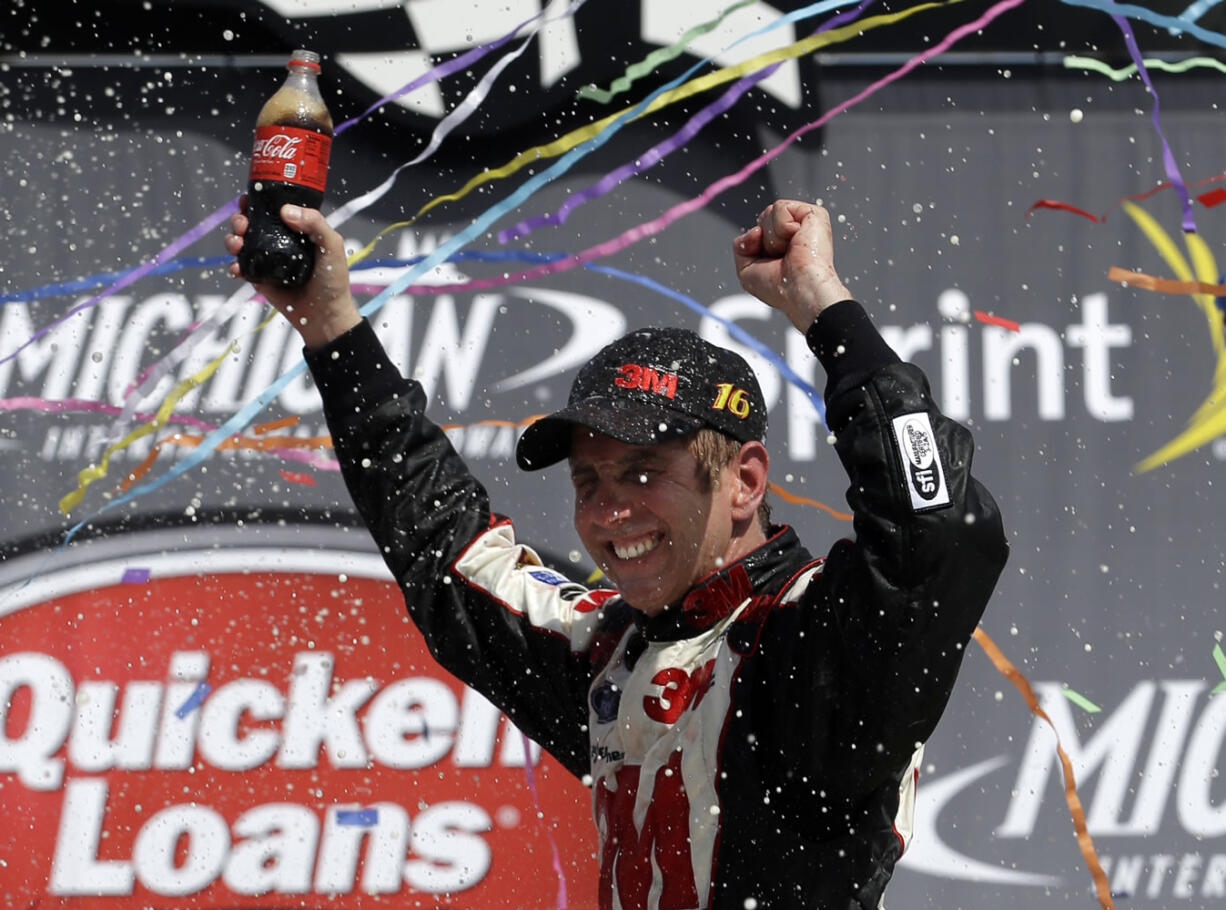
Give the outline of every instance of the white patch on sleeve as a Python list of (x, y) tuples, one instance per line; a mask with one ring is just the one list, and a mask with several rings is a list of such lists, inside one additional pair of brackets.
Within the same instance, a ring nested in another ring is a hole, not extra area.
[(913, 510), (918, 512), (949, 505), (950, 497), (928, 413), (920, 412), (893, 418), (892, 425), (895, 441), (904, 470), (905, 478)]

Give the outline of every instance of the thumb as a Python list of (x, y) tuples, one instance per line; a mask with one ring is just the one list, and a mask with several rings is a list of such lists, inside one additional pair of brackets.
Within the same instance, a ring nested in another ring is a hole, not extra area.
[(321, 212), (317, 209), (291, 204), (286, 204), (281, 207), (280, 215), (285, 224), (294, 230), (307, 235), (317, 244), (321, 246), (331, 246), (332, 236), (334, 232)]

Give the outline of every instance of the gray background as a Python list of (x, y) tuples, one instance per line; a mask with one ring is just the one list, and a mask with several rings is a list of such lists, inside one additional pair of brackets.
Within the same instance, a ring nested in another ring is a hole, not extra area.
[[(1143, 85), (1064, 71), (1039, 54), (1025, 63), (986, 47), (980, 57), (929, 65), (833, 121), (717, 202), (603, 263), (652, 278), (709, 306), (739, 295), (728, 252), (731, 239), (775, 195), (822, 199), (837, 218), (836, 253), (841, 274), (886, 332), (957, 330), (937, 304), (954, 300), (1016, 321), (1054, 346), (1054, 362), (1022, 347), (997, 376), (1008, 376), (1005, 414), (988, 410), (984, 325), (965, 323), (969, 354), (966, 416), (976, 435), (976, 471), (1001, 502), (1013, 553), (982, 625), (1040, 692), (1072, 755), (1098, 851), (1108, 860), (1120, 907), (1222, 906), (1226, 887), (1226, 700), (1208, 694), (1221, 678), (1211, 653), (1222, 632), (1223, 560), (1220, 504), (1226, 437), (1145, 474), (1133, 466), (1179, 433), (1210, 390), (1216, 362), (1204, 316), (1189, 299), (1126, 288), (1106, 280), (1111, 265), (1170, 276), (1158, 253), (1114, 201), (1166, 179)], [(279, 79), (276, 66), (53, 65), (11, 55), (2, 69), (3, 256), (0, 294), (137, 265), (242, 188), (253, 113)], [(1077, 851), (1051, 742), (1014, 689), (972, 644), (953, 701), (928, 749), (920, 790), (922, 834), (890, 889), (891, 908), (1094, 906), (1090, 880)], [(547, 360), (575, 336), (598, 345), (611, 326), (595, 316), (573, 323), (542, 301), (558, 291), (587, 296), (619, 310), (627, 328), (654, 322), (704, 328), (698, 315), (646, 288), (582, 270), (480, 294), (418, 295), (392, 325), (405, 370), (467, 363), (449, 379), (434, 376), (434, 417), (444, 423), (523, 419), (565, 399), (569, 370), (509, 389), (503, 381)], [(690, 196), (889, 70), (880, 58), (829, 60), (797, 112), (754, 94), (663, 165), (529, 239), (529, 249), (573, 251), (608, 238)], [(154, 492), (97, 519), (108, 535), (154, 524), (208, 520), (354, 522), (338, 473), (314, 470), (315, 487), (285, 482), (279, 470), (311, 470), (267, 455), (221, 455)], [(68, 528), (101, 507), (131, 457), (121, 457), (68, 519), (56, 507), (88, 460), (62, 440), (110, 424), (107, 417), (7, 409), (0, 417), (0, 537), (7, 555), (56, 548)], [(343, 228), (357, 245), (485, 166), (558, 133), (548, 113), (526, 106), (487, 143), (477, 125), (404, 177), (387, 199)], [(517, 473), (504, 437), (462, 444), (502, 512), (564, 562), (576, 551), (565, 472)], [(793, 492), (843, 509), (844, 480), (807, 403), (766, 366), (763, 384), (783, 390), (771, 413), (772, 477)], [(1221, 79), (1201, 74), (1155, 74), (1165, 132), (1187, 182), (1221, 172)], [(336, 140), (326, 209), (375, 185), (419, 148), (428, 127), (390, 112)], [(55, 397), (122, 401), (88, 379), (146, 367), (175, 342), (181, 328), (155, 332), (137, 364), (116, 362), (114, 343), (102, 337), (104, 306), (77, 316), (63, 337), (71, 380)], [(218, 265), (142, 279), (107, 305), (121, 329), (142, 305), (161, 313), (185, 304), (197, 315), (236, 287)], [(1130, 339), (1108, 349), (1110, 395), (1131, 401), (1131, 417), (1105, 419), (1086, 402), (1085, 350), (1069, 339), (1088, 299), (1104, 300), (1109, 322)], [(544, 212), (681, 124), (677, 113), (633, 126), (515, 214)], [(518, 184), (507, 180), (382, 241), (377, 257), (429, 248)], [(88, 295), (80, 292), (0, 307), (0, 357)], [(232, 368), (239, 390), (264, 388), (252, 371), (297, 360), (297, 345), (278, 326), (244, 344)], [(776, 501), (776, 513), (820, 553), (849, 527), (820, 511)], [(48, 367), (26, 376), (19, 359), (0, 366), (0, 399), (48, 395)], [(317, 397), (303, 384), (258, 420), (297, 414), (303, 434), (323, 432)], [(779, 315), (736, 306), (737, 323), (777, 351), (790, 331)], [(181, 411), (219, 423), (236, 409), (217, 379)], [(480, 346), (435, 357), (440, 319), (454, 312)], [(1216, 256), (1225, 257), (1226, 208), (1196, 207), (1197, 226)], [(1140, 203), (1180, 244), (1178, 199), (1168, 190)], [(338, 121), (359, 113), (370, 100), (339, 77), (327, 96)], [(1038, 198), (1059, 198), (1108, 217), (1102, 225), (1061, 211), (1024, 212)], [(1058, 415), (1040, 410), (1038, 374), (1059, 363)], [(939, 346), (913, 354), (948, 402)], [(891, 39), (904, 49), (949, 30), (916, 26)], [(1103, 707), (1092, 715), (1058, 695), (1065, 684)], [(504, 267), (460, 262), (451, 276), (498, 274)], [(220, 256), (220, 228), (186, 253)], [(573, 106), (559, 120), (607, 110)], [(253, 326), (233, 322), (221, 342)], [(497, 249), (490, 236), (471, 248)]]

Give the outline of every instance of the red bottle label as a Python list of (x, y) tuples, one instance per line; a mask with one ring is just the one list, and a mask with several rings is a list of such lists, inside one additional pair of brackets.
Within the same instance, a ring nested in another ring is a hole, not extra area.
[(271, 125), (256, 127), (249, 175), (251, 181), (262, 180), (297, 184), (323, 193), (326, 184), (331, 138), (315, 131), (290, 126)]

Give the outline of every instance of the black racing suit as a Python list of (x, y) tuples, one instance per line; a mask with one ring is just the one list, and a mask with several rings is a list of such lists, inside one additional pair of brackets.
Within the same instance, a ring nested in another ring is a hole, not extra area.
[(350, 493), (404, 593), (409, 612), (441, 666), (484, 694), (571, 772), (590, 781), (600, 844), (600, 905), (607, 910), (701, 908), (875, 908), (908, 840), (921, 752), (947, 702), (966, 646), (1005, 562), (1008, 550), (996, 504), (970, 473), (973, 447), (969, 431), (938, 413), (920, 369), (898, 361), (854, 300), (824, 310), (805, 337), (827, 371), (827, 422), (850, 481), (847, 498), (854, 515), (854, 540), (838, 540), (823, 560), (812, 558), (789, 527), (776, 527), (760, 548), (695, 585), (676, 607), (648, 620), (607, 590), (589, 590), (544, 567), (534, 552), (516, 541), (511, 522), (491, 512), (488, 497), (441, 431), (424, 416), (425, 397), (419, 384), (401, 378), (366, 322), (308, 357)]

